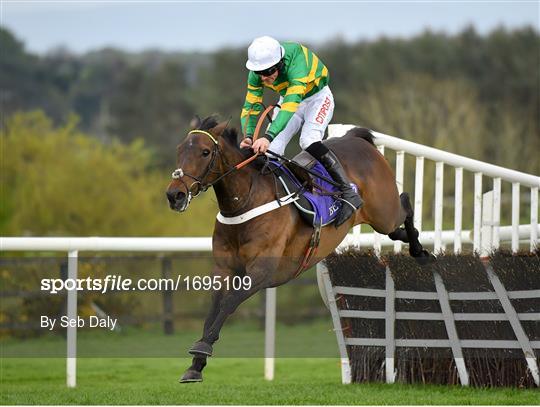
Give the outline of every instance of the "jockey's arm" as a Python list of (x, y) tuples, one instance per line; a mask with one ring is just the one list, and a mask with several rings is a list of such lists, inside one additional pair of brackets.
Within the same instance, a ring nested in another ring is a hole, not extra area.
[(278, 114), (266, 132), (264, 137), (271, 141), (283, 130), (298, 108), (298, 106), (302, 100), (307, 84), (305, 81), (308, 77), (304, 77), (296, 79), (289, 79), (289, 83)]
[(263, 90), (262, 82), (259, 76), (250, 71), (248, 76), (246, 97), (241, 114), (241, 127), (244, 137), (252, 137), (255, 129), (258, 117), (262, 110)]
[(305, 94), (310, 73), (310, 67), (308, 67), (306, 58), (302, 52), (299, 52), (289, 64), (287, 72), (288, 84), (279, 113), (274, 120), (267, 131), (265, 136), (270, 142), (283, 130), (296, 111)]

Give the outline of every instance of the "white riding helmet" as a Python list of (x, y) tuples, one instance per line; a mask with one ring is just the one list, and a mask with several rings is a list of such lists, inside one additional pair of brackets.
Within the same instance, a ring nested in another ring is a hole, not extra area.
[(246, 63), (246, 68), (252, 71), (262, 71), (275, 65), (282, 59), (285, 54), (285, 51), (278, 41), (271, 37), (266, 36), (255, 38), (248, 49), (248, 60)]

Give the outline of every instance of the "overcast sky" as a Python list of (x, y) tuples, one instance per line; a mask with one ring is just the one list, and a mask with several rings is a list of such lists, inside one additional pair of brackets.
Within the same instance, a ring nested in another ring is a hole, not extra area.
[(361, 39), (374, 39), (380, 36), (405, 37), (417, 34), (428, 28), (438, 32), (456, 33), (471, 23), (481, 33), (486, 33), (500, 25), (510, 28), (528, 25), (540, 30), (540, 18), (539, 1), (337, 1), (333, 2), (305, 1), (288, 2), (278, 1), (229, 1), (225, 2), (209, 1), (49, 1), (1, 0), (1, 25), (9, 29), (24, 42), (27, 50), (41, 53), (60, 45), (79, 53), (110, 46), (132, 51), (154, 48), (170, 51), (210, 51), (225, 46), (245, 46), (256, 36), (268, 34), (282, 40), (302, 41), (315, 44), (340, 36), (349, 41)]

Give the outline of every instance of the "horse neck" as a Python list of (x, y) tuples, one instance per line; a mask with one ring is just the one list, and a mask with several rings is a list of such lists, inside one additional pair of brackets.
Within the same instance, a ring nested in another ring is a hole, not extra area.
[[(259, 184), (265, 182), (267, 177), (258, 177), (258, 171), (249, 165), (247, 165), (238, 170), (232, 172), (214, 185), (214, 189), (220, 210), (223, 214), (234, 215), (242, 213), (258, 205), (257, 202), (261, 200), (260, 194), (256, 193), (259, 188)], [(223, 156), (220, 162), (222, 174), (230, 170), (231, 166), (235, 165), (241, 162), (245, 159), (237, 149), (229, 145), (223, 145), (221, 150)]]

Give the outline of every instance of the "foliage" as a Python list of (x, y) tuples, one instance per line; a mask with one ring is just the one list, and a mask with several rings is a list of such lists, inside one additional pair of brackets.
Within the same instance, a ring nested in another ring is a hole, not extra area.
[[(94, 235), (109, 236), (149, 236), (210, 235), (217, 209), (209, 194), (197, 199), (190, 208), (191, 216), (180, 216), (169, 209), (164, 192), (169, 178), (167, 173), (150, 169), (151, 154), (140, 138), (126, 145), (116, 140), (104, 143), (77, 130), (78, 119), (72, 115), (66, 123), (58, 127), (41, 111), (15, 114), (8, 119), (0, 133), (2, 156), (0, 216), (1, 235), (74, 236)], [(19, 263), (12, 267), (3, 266), (0, 270), (0, 280), (3, 292), (11, 291), (15, 294), (4, 300), (0, 312), (0, 324), (33, 324), (42, 314), (57, 315), (62, 312), (65, 296), (35, 296), (41, 278), (60, 268), (58, 264), (53, 264), (57, 259), (51, 258), (48, 264)], [(136, 311), (141, 304), (140, 297), (121, 295), (102, 297), (91, 292), (79, 301), (80, 315), (93, 315), (92, 304), (96, 303), (114, 315)], [(91, 263), (80, 262), (79, 277), (99, 277), (113, 272), (98, 261)], [(0, 334), (30, 335), (44, 332), (38, 329), (25, 332), (0, 330)], [(128, 270), (136, 275), (141, 269), (136, 263)], [(51, 278), (57, 278), (59, 274), (54, 273)]]
[[(540, 103), (538, 54), (540, 35), (532, 26), (511, 30), (498, 28), (486, 35), (481, 35), (471, 26), (454, 35), (427, 31), (409, 39), (382, 37), (375, 41), (347, 43), (338, 38), (312, 47), (329, 68), (331, 85), (336, 98), (335, 122), (374, 126), (382, 132), (458, 152), (466, 148), (456, 140), (459, 115), (466, 115), (459, 136), (468, 139), (466, 153), (480, 159), (531, 173), (540, 173), (540, 162), (531, 155), (540, 148)], [(74, 110), (81, 118), (80, 125), (82, 130), (107, 141), (116, 136), (127, 143), (141, 136), (154, 152), (152, 164), (164, 167), (172, 164), (171, 150), (195, 113), (205, 116), (217, 112), (239, 127), (239, 113), (245, 94), (245, 49), (227, 48), (211, 53), (168, 53), (155, 51), (136, 54), (108, 48), (79, 56), (58, 48), (42, 57), (26, 52), (23, 44), (6, 29), (0, 29), (0, 43), (3, 51), (0, 57), (0, 84), (4, 91), (3, 110), (8, 115), (19, 110), (42, 108), (58, 125)], [(436, 121), (425, 127), (424, 112)], [(268, 92), (266, 102), (276, 98)], [(377, 99), (378, 109), (373, 105), (372, 98)], [(444, 119), (453, 116), (452, 124)], [(444, 98), (444, 110), (439, 104)]]
[[(109, 48), (77, 56), (64, 49), (55, 49), (42, 56), (26, 52), (23, 43), (5, 28), (0, 28), (0, 85), (2, 89), (3, 190), (0, 223), (3, 233), (16, 234), (145, 235), (207, 235), (211, 232), (216, 205), (210, 193), (198, 199), (191, 205), (189, 220), (167, 210), (163, 192), (175, 160), (174, 151), (195, 112), (204, 116), (217, 112), (239, 127), (239, 112), (245, 93), (245, 49), (227, 48), (211, 53), (170, 53), (152, 51), (135, 54)], [(386, 133), (492, 163), (535, 174), (540, 173), (540, 162), (536, 153), (540, 150), (540, 72), (538, 64), (539, 34), (532, 26), (509, 31), (501, 27), (483, 36), (471, 26), (454, 35), (428, 31), (408, 39), (388, 38), (350, 43), (337, 39), (312, 47), (329, 68), (336, 105), (333, 122), (359, 124)], [(41, 108), (49, 119), (11, 119), (13, 113)], [(424, 196), (432, 196), (432, 177), (426, 177)], [(406, 188), (412, 193), (413, 173), (405, 175)], [(286, 151), (290, 156), (299, 150), (294, 140)], [(465, 178), (465, 195), (472, 189), (472, 180)], [(265, 102), (275, 101), (275, 96), (267, 91)], [(44, 134), (65, 132), (64, 139)], [(73, 111), (81, 119), (77, 122), (69, 118)], [(432, 173), (431, 163), (426, 163), (425, 174)], [(445, 182), (446, 192), (451, 192), (452, 182)]]
[(164, 192), (168, 182), (168, 173), (149, 170), (152, 156), (140, 138), (127, 145), (116, 140), (104, 143), (77, 130), (77, 119), (73, 116), (63, 125), (56, 127), (41, 111), (15, 114), (0, 133), (2, 150), (2, 201), (0, 216), (0, 225), (3, 235), (34, 235), (45, 236), (56, 235), (151, 236), (196, 234), (209, 235), (215, 218), (201, 214), (216, 213), (215, 206), (209, 196), (194, 204), (195, 216), (182, 218), (168, 209)]

